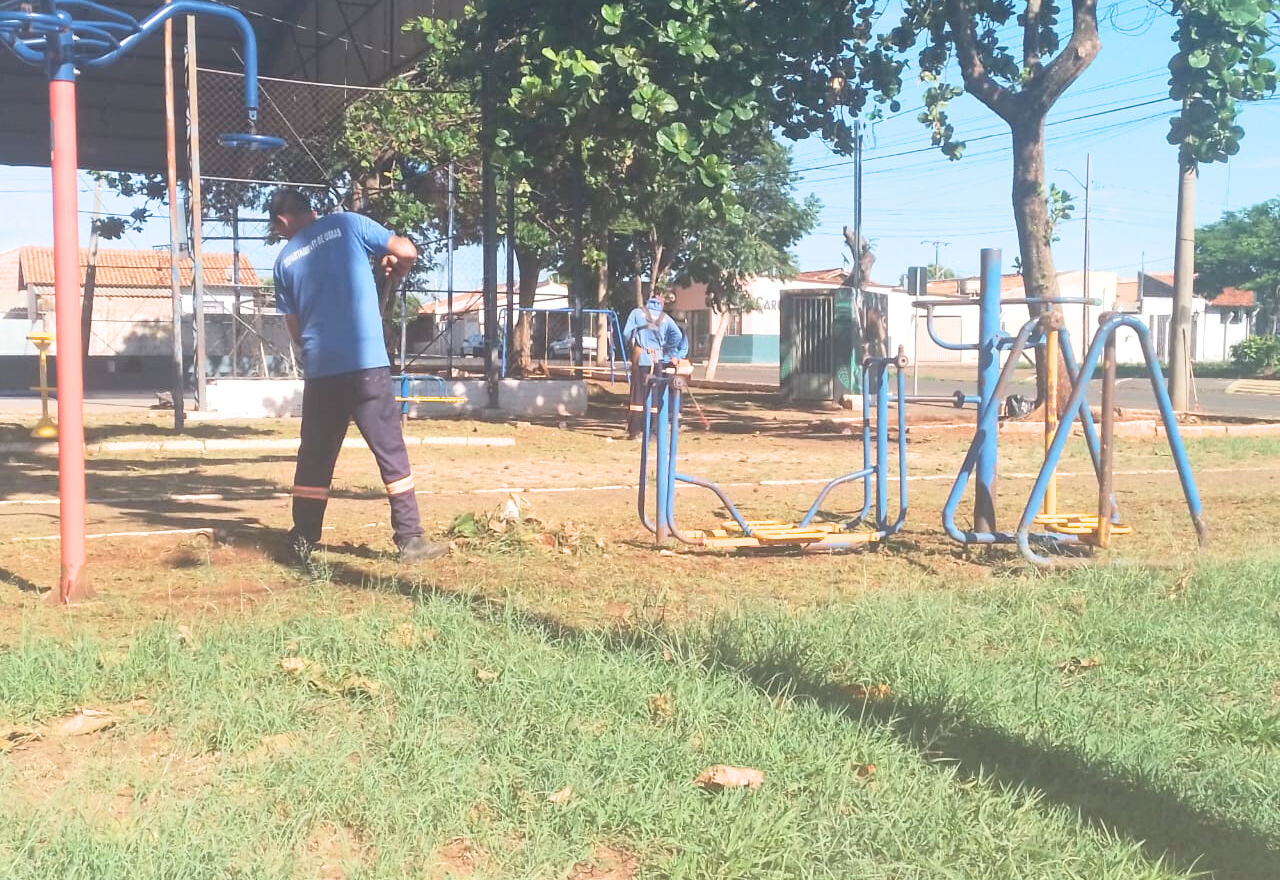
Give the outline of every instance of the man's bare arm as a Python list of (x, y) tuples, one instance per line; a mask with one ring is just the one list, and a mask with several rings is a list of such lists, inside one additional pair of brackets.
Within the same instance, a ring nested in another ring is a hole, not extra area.
[(412, 269), (417, 257), (417, 249), (411, 240), (400, 236), (392, 236), (387, 245), (388, 254), (380, 261), (384, 277), (392, 277), (398, 280), (405, 277)]

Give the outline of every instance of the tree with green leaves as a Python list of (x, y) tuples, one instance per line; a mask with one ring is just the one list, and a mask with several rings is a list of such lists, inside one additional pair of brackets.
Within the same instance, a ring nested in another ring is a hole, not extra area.
[(1256, 100), (1276, 90), (1276, 62), (1265, 56), (1273, 44), (1269, 20), (1277, 18), (1278, 0), (1183, 0), (1175, 6), (1179, 24), (1174, 38), (1179, 48), (1170, 61), (1170, 97), (1181, 103), (1181, 111), (1172, 119), (1167, 141), (1178, 147), (1179, 183), (1177, 232), (1175, 250), (1175, 284), (1169, 366), (1169, 390), (1174, 409), (1185, 410), (1189, 404), (1191, 307), (1195, 264), (1194, 189), (1200, 163), (1225, 162), (1238, 152), (1245, 130), (1237, 124), (1242, 101)]
[(1197, 269), (1196, 290), (1210, 300), (1228, 286), (1254, 291), (1260, 307), (1256, 322), (1259, 332), (1273, 332), (1275, 319), (1280, 313), (1280, 197), (1238, 211), (1228, 212), (1217, 221), (1196, 230), (1195, 259)]
[[(631, 218), (631, 235), (648, 235), (647, 271), (659, 283), (671, 258), (669, 247), (650, 233), (664, 224), (646, 222), (666, 199), (667, 182), (682, 181), (680, 197), (711, 223), (734, 222), (733, 164), (744, 145), (757, 143), (761, 126), (775, 126), (792, 138), (818, 133), (844, 152), (852, 146), (852, 128), (834, 109), (841, 104), (859, 107), (871, 96), (887, 102), (896, 91), (891, 62), (867, 65), (877, 76), (849, 80), (852, 63), (880, 55), (866, 43), (873, 11), (848, 0), (763, 0), (745, 5), (738, 0), (648, 0), (600, 5), (598, 0), (485, 0), (454, 27), (460, 71), (490, 70), (496, 86), (495, 151), (526, 184), (536, 213), (562, 243), (563, 270), (577, 298), (598, 301), (601, 291), (588, 292), (588, 277), (599, 277), (615, 231)], [(838, 73), (845, 77), (840, 95), (830, 87)]]
[[(1045, 122), (1052, 107), (1093, 61), (1100, 49), (1096, 0), (1071, 0), (1070, 33), (1065, 42), (1059, 36), (1061, 8), (1052, 0), (1022, 0), (1017, 4), (1003, 0), (905, 0), (902, 17), (885, 39), (893, 57), (905, 61), (910, 55), (926, 84), (925, 108), (918, 118), (931, 132), (932, 143), (953, 160), (961, 159), (965, 145), (948, 119), (949, 103), (967, 91), (1009, 126), (1013, 156), (1012, 210), (1019, 241), (1019, 263), (1028, 298), (1054, 298), (1060, 294), (1052, 253), (1053, 225), (1051, 194), (1045, 183)], [(998, 31), (1013, 21), (1021, 28), (1021, 46), (1011, 48), (1003, 44)], [(1038, 371), (1038, 396), (1044, 400), (1044, 365)], [(960, 76), (960, 85), (950, 79), (953, 59)]]
[(811, 195), (801, 204), (794, 199), (790, 151), (764, 133), (753, 158), (735, 166), (733, 195), (737, 209), (726, 221), (695, 226), (689, 224), (671, 277), (674, 284), (701, 283), (706, 284), (706, 301), (716, 320), (705, 376), (714, 379), (730, 311), (751, 311), (758, 307), (747, 291), (753, 278), (789, 279), (797, 270), (791, 248), (815, 227), (822, 203)]

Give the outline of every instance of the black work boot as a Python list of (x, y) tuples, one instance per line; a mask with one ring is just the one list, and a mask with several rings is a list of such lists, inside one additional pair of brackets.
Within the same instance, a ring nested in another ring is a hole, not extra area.
[(399, 560), (404, 563), (416, 563), (439, 558), (447, 554), (450, 549), (450, 545), (446, 543), (429, 542), (421, 536), (415, 536), (408, 539), (399, 546)]

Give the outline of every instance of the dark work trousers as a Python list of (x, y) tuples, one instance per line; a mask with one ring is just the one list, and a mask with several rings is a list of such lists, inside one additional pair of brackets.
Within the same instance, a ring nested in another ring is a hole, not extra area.
[[(641, 436), (643, 432), (646, 406), (646, 399), (648, 395), (648, 379), (657, 373), (657, 365), (638, 365), (634, 370), (631, 378), (627, 432), (628, 436)], [(656, 434), (656, 415), (653, 415), (653, 430)], [(653, 402), (655, 408), (658, 403), (656, 398)]]
[(423, 534), (408, 455), (400, 425), (400, 408), (395, 399), (389, 367), (381, 367), (309, 379), (304, 382), (301, 440), (296, 467), (292, 505), (295, 533), (313, 543), (319, 543), (334, 467), (349, 425), (353, 419), (374, 455), (389, 496), (393, 534), (398, 547), (411, 538)]

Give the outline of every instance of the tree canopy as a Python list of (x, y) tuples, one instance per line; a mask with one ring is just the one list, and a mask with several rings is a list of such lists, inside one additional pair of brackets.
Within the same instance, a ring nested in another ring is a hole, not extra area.
[(1276, 315), (1280, 290), (1280, 197), (1237, 211), (1227, 212), (1219, 220), (1198, 229), (1196, 239), (1197, 290), (1210, 299), (1227, 287), (1238, 287), (1256, 292), (1264, 316)]

